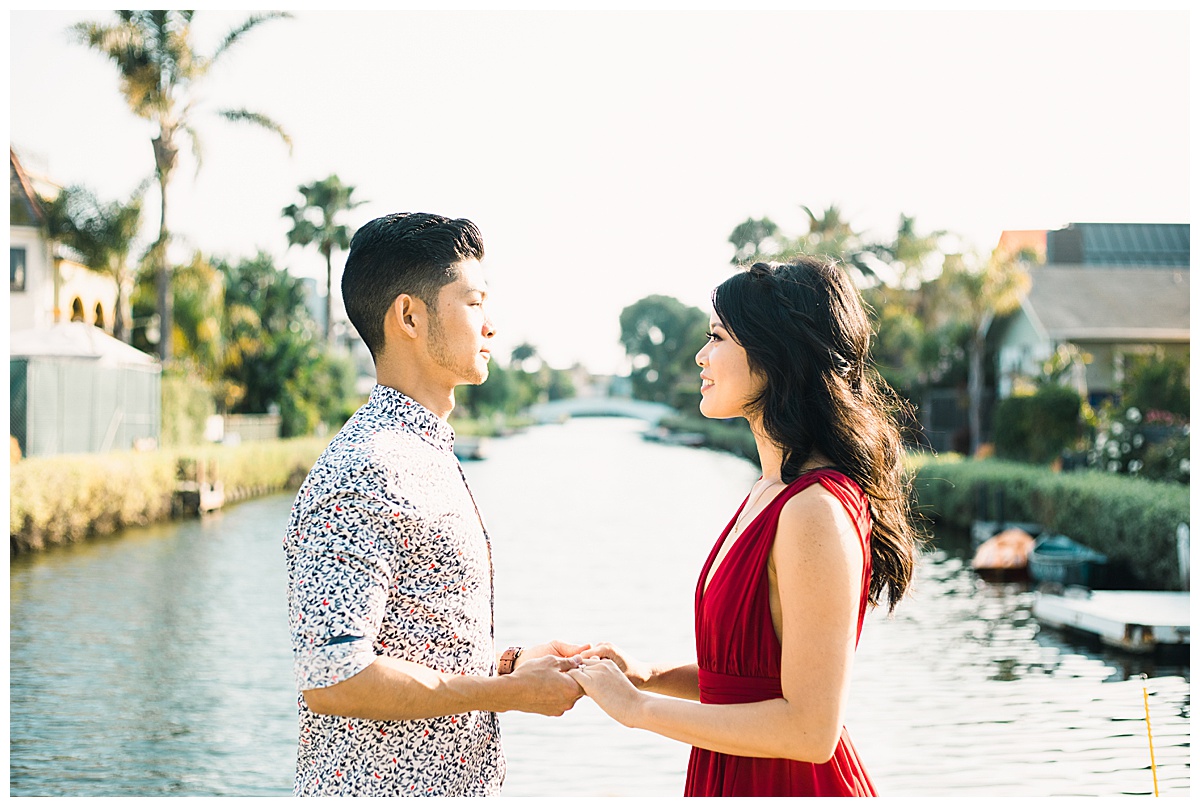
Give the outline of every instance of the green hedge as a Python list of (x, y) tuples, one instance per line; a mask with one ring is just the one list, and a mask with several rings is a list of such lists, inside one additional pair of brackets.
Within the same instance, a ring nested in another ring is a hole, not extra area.
[(208, 446), (148, 452), (67, 455), (26, 459), (10, 467), (10, 555), (83, 540), (133, 526), (164, 520), (171, 516), (178, 463), (186, 458), (210, 463), (224, 488), (227, 502), (297, 486), (328, 443), (329, 438), (306, 437), (288, 440), (247, 442), (236, 446)]
[(1063, 473), (1024, 464), (997, 460), (965, 460), (914, 462), (916, 510), (935, 522), (967, 530), (975, 518), (981, 490), (1004, 490), (1006, 520), (1038, 523), (1052, 532), (1064, 534), (1108, 556), (1111, 563), (1141, 587), (1157, 590), (1182, 589), (1175, 534), (1180, 523), (1190, 523), (1189, 486), (1168, 482), (1158, 482), (1092, 471)]

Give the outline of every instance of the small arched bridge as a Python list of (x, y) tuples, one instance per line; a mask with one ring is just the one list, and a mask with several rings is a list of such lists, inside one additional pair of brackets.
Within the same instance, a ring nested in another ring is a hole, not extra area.
[(614, 416), (636, 418), (646, 421), (652, 426), (656, 426), (662, 418), (675, 413), (673, 408), (664, 404), (623, 398), (606, 397), (578, 397), (547, 402), (533, 405), (528, 410), (528, 414), (540, 423), (556, 423), (572, 417)]

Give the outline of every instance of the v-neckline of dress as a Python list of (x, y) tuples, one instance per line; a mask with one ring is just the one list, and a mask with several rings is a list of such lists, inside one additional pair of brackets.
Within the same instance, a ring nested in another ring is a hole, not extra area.
[[(710, 564), (706, 566), (704, 584), (699, 596), (702, 602), (728, 559), (738, 547), (738, 543), (781, 496), (794, 484), (812, 473), (827, 470), (837, 471), (836, 466), (819, 466), (802, 472), (767, 501), (760, 511), (747, 523), (734, 539), (728, 550), (722, 558), (721, 552), (729, 538), (728, 531), (722, 537)], [(731, 531), (741, 513), (749, 501), (750, 497), (749, 493), (735, 514), (731, 523), (727, 529)]]
[[(702, 601), (705, 597), (729, 558), (738, 547), (739, 541), (747, 535), (772, 505), (796, 480), (792, 481), (770, 498), (766, 503), (733, 539), (734, 540), (722, 557), (721, 552), (729, 538), (729, 532), (722, 536), (716, 553), (706, 570), (706, 576), (703, 588), (700, 595)], [(736, 513), (728, 529), (730, 532), (749, 500), (749, 493)]]

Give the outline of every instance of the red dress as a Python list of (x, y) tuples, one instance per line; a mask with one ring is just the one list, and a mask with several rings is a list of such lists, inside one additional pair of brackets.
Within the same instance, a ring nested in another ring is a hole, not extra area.
[[(864, 555), (864, 564), (857, 631), (861, 634), (870, 577), (869, 539), (871, 524), (868, 502), (860, 488), (848, 477), (831, 469), (818, 469), (801, 475), (787, 486), (739, 535), (704, 591), (705, 581), (737, 514), (722, 533), (702, 569), (695, 599), (696, 640), (701, 703), (748, 703), (781, 698), (781, 646), (772, 624), (768, 595), (767, 565), (782, 507), (793, 496), (813, 484), (821, 484), (841, 501), (857, 527)], [(689, 762), (684, 796), (873, 796), (877, 794), (844, 728), (831, 760), (818, 764), (785, 759), (740, 757), (693, 747)]]

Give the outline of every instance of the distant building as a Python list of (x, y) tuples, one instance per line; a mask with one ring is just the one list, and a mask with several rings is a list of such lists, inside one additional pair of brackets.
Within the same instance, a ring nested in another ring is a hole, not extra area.
[[(1045, 264), (1030, 266), (1031, 287), (1014, 313), (991, 322), (986, 333), (994, 361), (997, 398), (1009, 397), (1020, 380), (1039, 377), (1044, 362), (1062, 345), (1072, 346), (1091, 358), (1085, 367), (1075, 367), (1071, 382), (1093, 405), (1113, 395), (1120, 384), (1125, 357), (1163, 349), (1167, 354), (1187, 355), (1190, 349), (1190, 237), (1188, 224), (1084, 223), (1045, 233)], [(1031, 242), (1028, 230), (1023, 236), (1007, 238), (1010, 244)]]
[(54, 323), (71, 321), (88, 323), (112, 333), (117, 293), (116, 283), (112, 277), (89, 270), (47, 239), (45, 214), (38, 197), (52, 197), (60, 188), (27, 172), (10, 146), (10, 331), (49, 326)]

